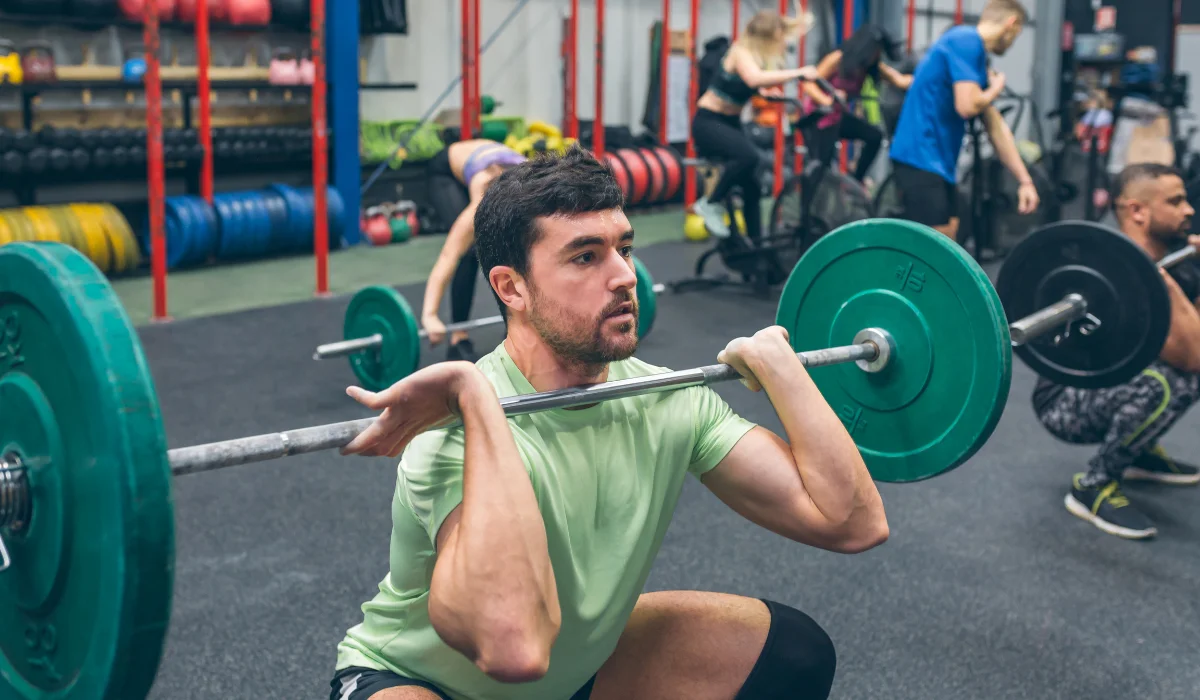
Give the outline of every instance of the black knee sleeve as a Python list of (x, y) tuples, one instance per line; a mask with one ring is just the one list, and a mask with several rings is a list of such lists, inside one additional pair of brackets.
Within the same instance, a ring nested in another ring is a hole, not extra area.
[(754, 667), (734, 700), (824, 700), (829, 696), (836, 670), (836, 652), (832, 640), (819, 624), (803, 612), (772, 601), (763, 600), (771, 614), (770, 629), (763, 649)]

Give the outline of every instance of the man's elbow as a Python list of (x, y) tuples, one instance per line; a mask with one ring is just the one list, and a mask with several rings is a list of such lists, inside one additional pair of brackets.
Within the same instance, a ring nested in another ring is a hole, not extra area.
[(890, 531), (886, 516), (880, 508), (878, 513), (874, 514), (851, 526), (840, 527), (833, 535), (828, 550), (843, 554), (855, 554), (862, 553), (881, 545), (889, 539)]
[(961, 101), (956, 101), (955, 106), (956, 111), (961, 118), (965, 120), (978, 117), (982, 110), (972, 103)]
[(494, 616), (475, 608), (469, 611), (456, 609), (431, 594), (429, 604), (430, 621), (434, 629), (447, 644), (467, 657), (484, 673), (494, 680), (504, 683), (524, 683), (538, 680), (548, 672), (552, 647), (559, 631), (560, 623), (557, 616), (548, 614), (540, 619), (529, 616), (515, 616), (507, 611), (498, 611)]

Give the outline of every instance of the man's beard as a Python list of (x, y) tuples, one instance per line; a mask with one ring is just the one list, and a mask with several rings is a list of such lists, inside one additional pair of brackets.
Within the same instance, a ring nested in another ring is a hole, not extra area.
[[(636, 333), (639, 311), (636, 297), (629, 291), (617, 297), (595, 318), (583, 318), (570, 312), (567, 307), (546, 296), (541, 295), (536, 288), (531, 287), (532, 301), (530, 312), (530, 322), (546, 344), (560, 357), (569, 364), (597, 369), (606, 363), (627, 359), (636, 352), (638, 344)], [(612, 328), (617, 337), (604, 333), (604, 323), (625, 302), (633, 305), (632, 320)]]

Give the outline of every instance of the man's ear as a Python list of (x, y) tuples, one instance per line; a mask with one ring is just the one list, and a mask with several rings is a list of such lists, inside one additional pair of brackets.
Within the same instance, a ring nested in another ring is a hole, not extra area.
[(489, 282), (502, 303), (511, 311), (526, 311), (528, 307), (528, 289), (524, 279), (514, 268), (507, 266), (494, 266), (489, 273)]

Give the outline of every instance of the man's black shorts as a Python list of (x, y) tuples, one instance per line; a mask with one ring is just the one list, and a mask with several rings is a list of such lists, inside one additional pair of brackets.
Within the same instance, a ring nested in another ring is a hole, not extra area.
[(904, 211), (903, 218), (932, 227), (943, 226), (949, 223), (951, 218), (957, 217), (957, 188), (938, 174), (916, 168), (905, 163), (893, 162), (893, 182), (899, 193), (899, 200)]
[[(431, 691), (443, 700), (450, 700), (446, 694), (436, 687), (426, 682), (406, 678), (390, 672), (357, 667), (349, 667), (338, 672), (332, 682), (331, 700), (367, 700), (376, 693), (394, 687), (420, 687)], [(595, 676), (572, 696), (571, 700), (588, 700), (595, 681)]]

